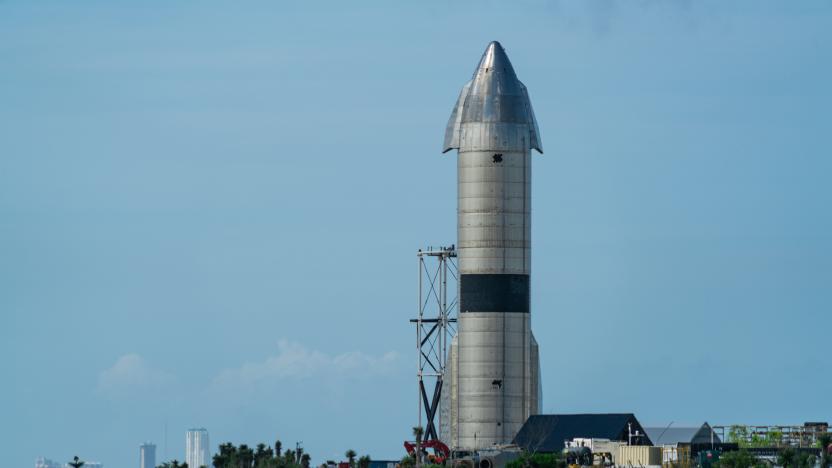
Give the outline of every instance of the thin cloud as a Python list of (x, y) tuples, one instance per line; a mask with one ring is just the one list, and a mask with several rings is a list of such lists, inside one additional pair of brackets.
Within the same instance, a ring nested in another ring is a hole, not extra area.
[(278, 353), (261, 362), (247, 363), (238, 368), (223, 370), (214, 381), (214, 386), (250, 386), (273, 381), (298, 381), (316, 378), (344, 377), (354, 375), (384, 375), (394, 371), (398, 360), (398, 354), (392, 351), (376, 356), (356, 351), (333, 355), (309, 349), (299, 343), (282, 340), (278, 342)]
[(150, 392), (158, 392), (171, 386), (176, 380), (174, 376), (149, 365), (147, 361), (138, 354), (132, 353), (119, 357), (113, 366), (101, 372), (98, 378), (97, 393), (111, 397), (125, 397), (138, 395)]

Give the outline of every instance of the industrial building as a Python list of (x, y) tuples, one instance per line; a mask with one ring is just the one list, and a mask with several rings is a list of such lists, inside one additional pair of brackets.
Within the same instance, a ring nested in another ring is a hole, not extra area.
[[(671, 425), (663, 427), (645, 427), (648, 435), (655, 445), (662, 447), (662, 463), (688, 464), (695, 460), (701, 451), (710, 450), (723, 450), (723, 441), (711, 426), (706, 422), (699, 426), (689, 427), (675, 427)], [(736, 448), (736, 443), (729, 448)]]
[(713, 427), (715, 433), (719, 434), (723, 440), (739, 443), (750, 447), (767, 445), (776, 447), (783, 446), (788, 446), (800, 448), (816, 446), (820, 436), (829, 433), (829, 424), (825, 422), (806, 422), (802, 425), (746, 425), (742, 424), (722, 425), (717, 425)]
[(587, 414), (533, 415), (528, 419), (514, 439), (513, 443), (525, 450), (533, 453), (560, 453), (566, 446), (567, 442), (577, 438), (600, 439), (625, 442), (629, 445), (638, 446), (651, 446), (653, 443), (644, 429), (632, 413), (618, 413), (616, 414)]
[(371, 460), (369, 464), (369, 468), (396, 468), (399, 464), (401, 460)]
[(674, 427), (670, 426), (664, 427), (646, 427), (645, 429), (648, 435), (655, 445), (660, 446), (664, 445), (691, 446), (719, 445), (723, 442), (720, 437), (706, 421), (701, 426), (691, 427)]

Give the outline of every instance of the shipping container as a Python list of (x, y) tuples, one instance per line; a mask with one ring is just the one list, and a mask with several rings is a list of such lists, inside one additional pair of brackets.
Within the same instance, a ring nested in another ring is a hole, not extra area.
[(662, 466), (662, 451), (661, 447), (645, 446), (620, 446), (617, 450), (615, 461), (615, 466), (631, 467), (654, 466)]

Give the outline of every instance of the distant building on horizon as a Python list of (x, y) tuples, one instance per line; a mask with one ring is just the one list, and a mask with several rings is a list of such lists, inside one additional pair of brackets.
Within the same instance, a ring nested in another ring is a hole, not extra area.
[(156, 445), (149, 442), (140, 445), (140, 468), (156, 468)]
[(43, 457), (38, 457), (35, 462), (35, 468), (63, 468), (63, 464)]
[(185, 460), (189, 468), (211, 467), (212, 466), (208, 433), (205, 428), (197, 428), (193, 429), (189, 429), (186, 434), (186, 449)]
[[(35, 462), (35, 468), (71, 468), (68, 463), (62, 463), (51, 460), (44, 457), (38, 457)], [(84, 462), (83, 468), (103, 468), (103, 464), (99, 462)]]

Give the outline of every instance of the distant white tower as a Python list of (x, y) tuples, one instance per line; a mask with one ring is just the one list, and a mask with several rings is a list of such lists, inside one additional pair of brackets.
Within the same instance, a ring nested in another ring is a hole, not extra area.
[(155, 454), (156, 450), (156, 446), (149, 442), (140, 445), (140, 468), (156, 468), (156, 459)]
[(186, 453), (185, 460), (189, 468), (201, 468), (203, 467), (210, 468), (212, 465), (210, 453), (210, 448), (208, 432), (205, 428), (189, 429), (186, 434)]

